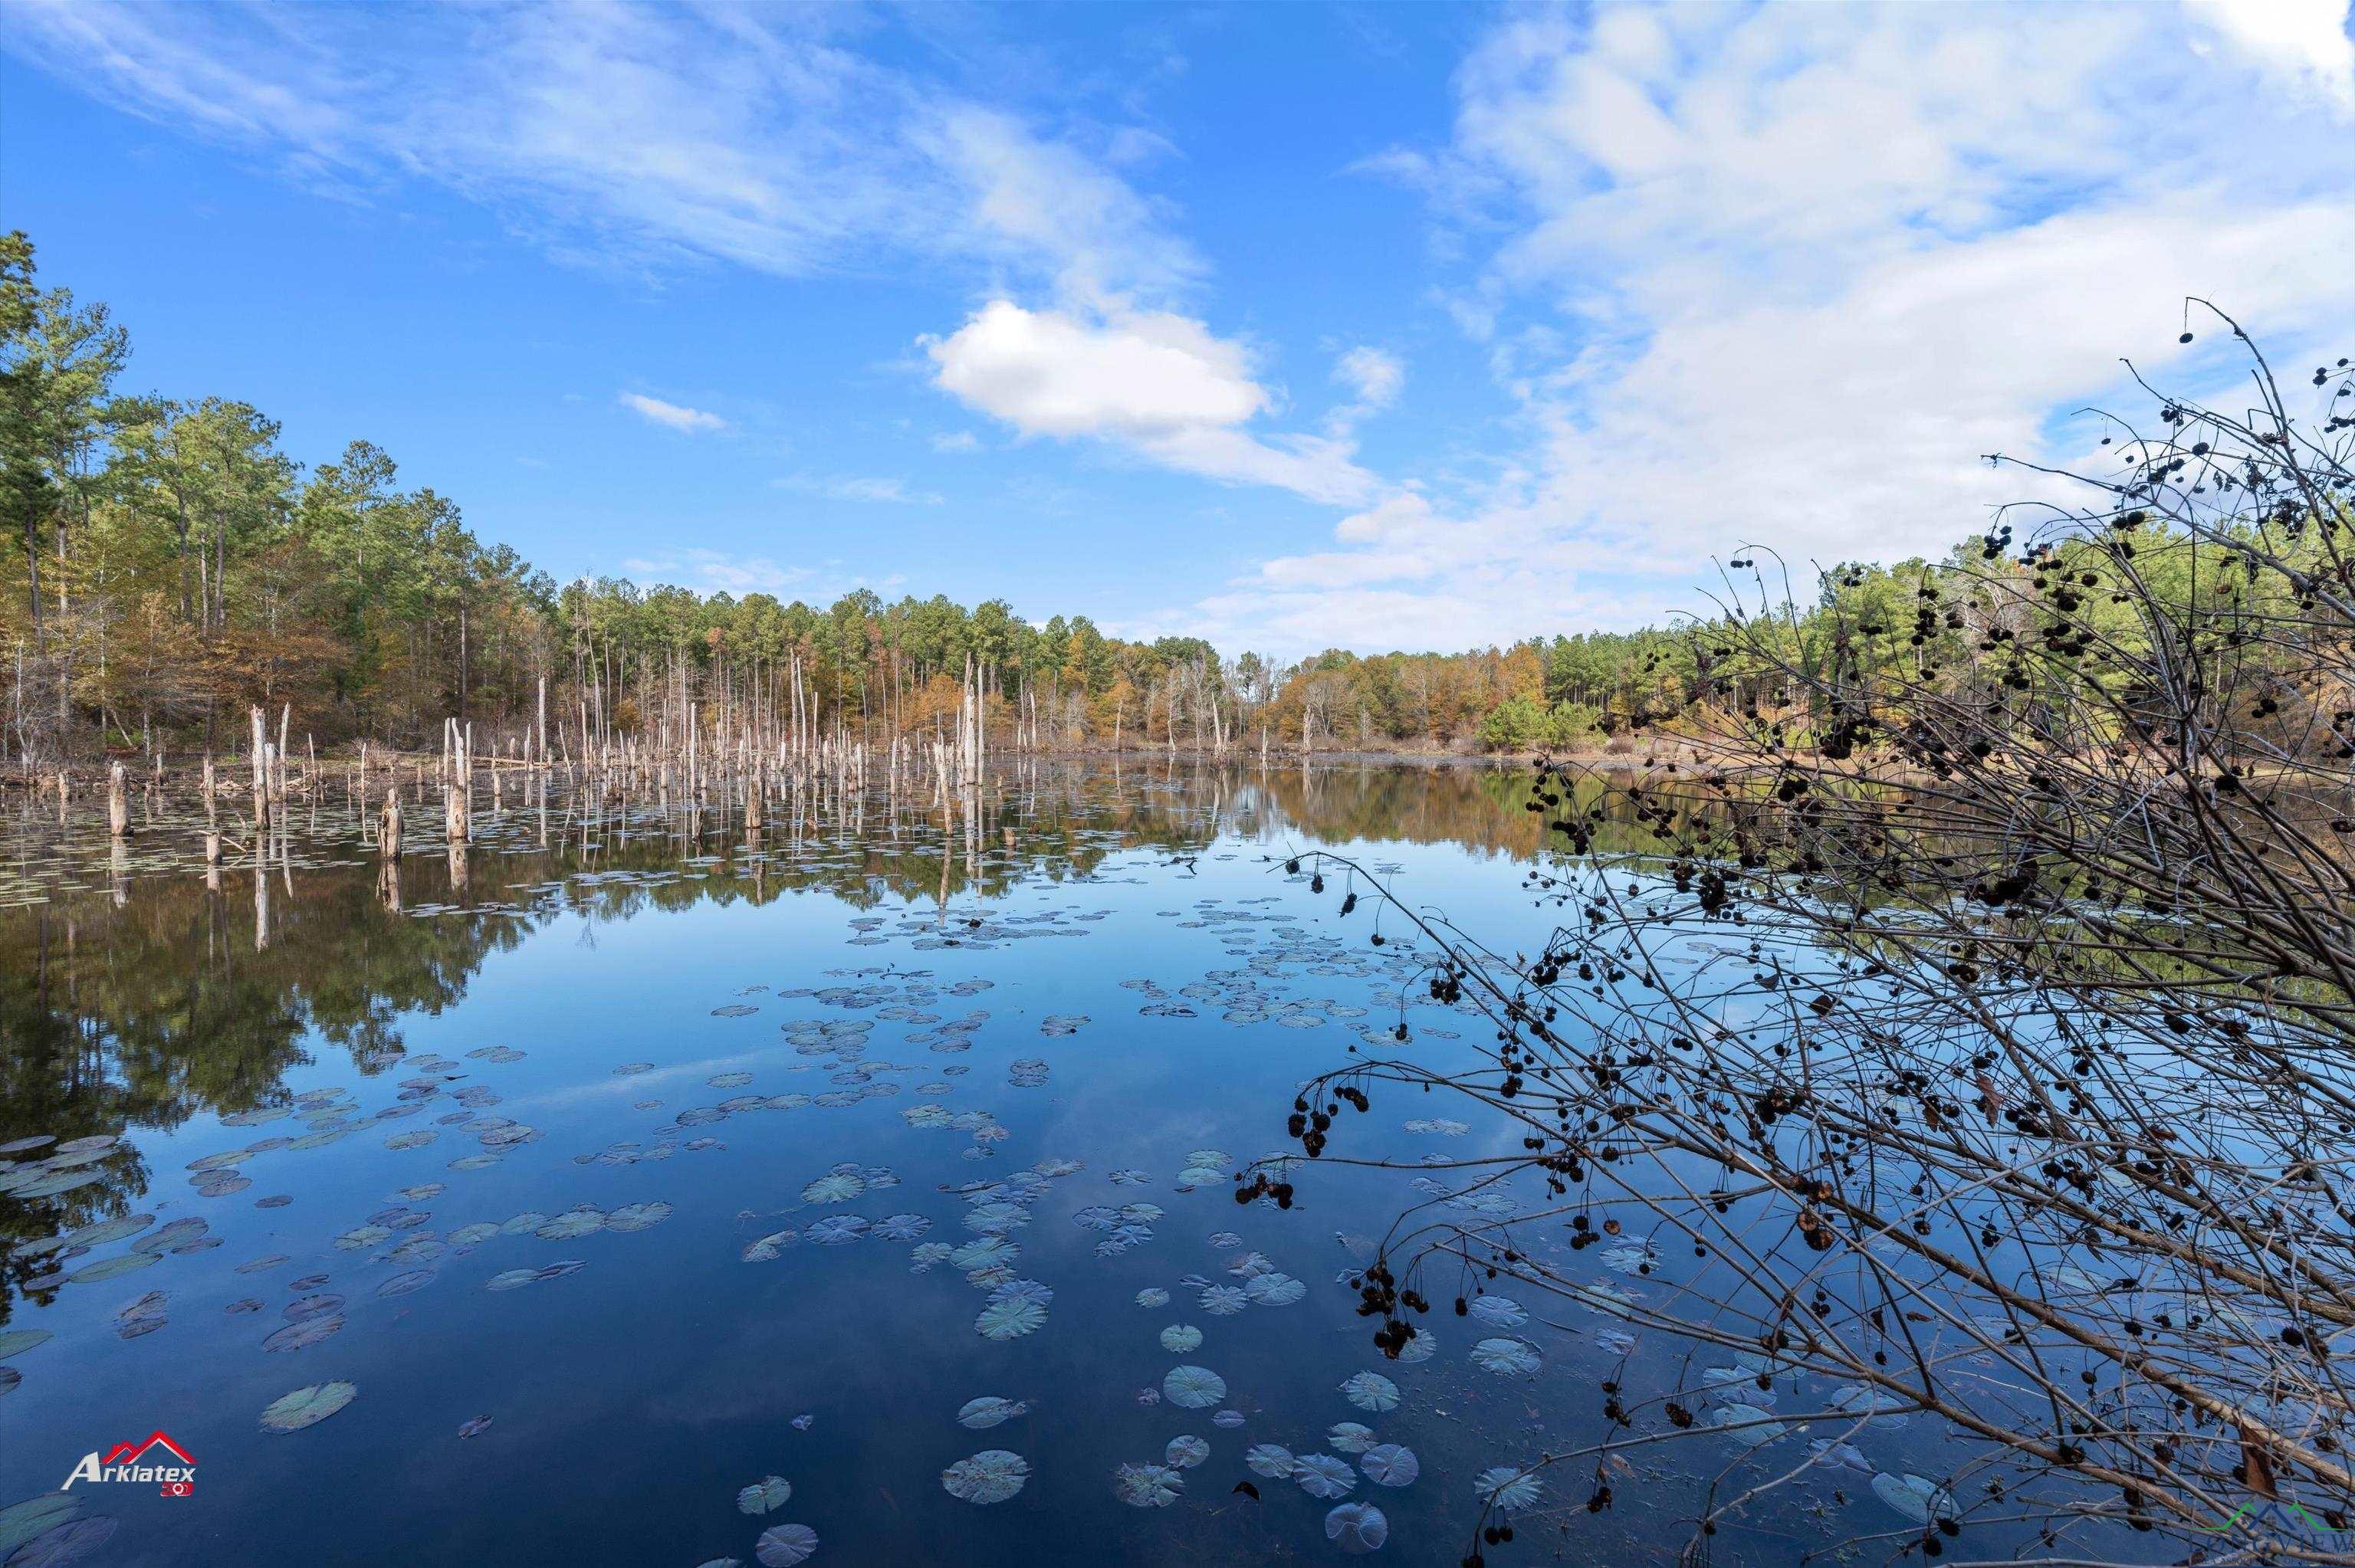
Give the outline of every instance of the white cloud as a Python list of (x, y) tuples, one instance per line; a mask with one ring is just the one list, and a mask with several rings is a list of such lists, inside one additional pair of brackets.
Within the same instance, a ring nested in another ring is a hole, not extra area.
[(2289, 79), (2318, 90), (2343, 112), (2355, 110), (2355, 40), (2348, 34), (2350, 7), (2339, 0), (2190, 0), (2194, 14), (2211, 22), (2229, 42)]
[(1100, 316), (1050, 309), (1030, 310), (1001, 298), (984, 306), (953, 336), (922, 340), (942, 389), (1028, 437), (1095, 438), (1168, 468), (1232, 482), (1273, 485), (1321, 502), (1349, 503), (1370, 494), (1375, 482), (1354, 463), (1350, 443), (1329, 437), (1257, 435), (1243, 428), (1273, 404), (1239, 344), (1215, 336), (1201, 322), (1170, 313), (1115, 307)]
[(2337, 92), (2346, 49), (2341, 9), (2235, 4), (2211, 12), (2063, 8), (1784, 6), (1516, 13), (1481, 38), (1458, 71), (1455, 134), (1444, 148), (1395, 150), (1371, 164), (1426, 193), (1449, 248), (1482, 246), (1447, 300), (1514, 405), (1527, 440), (1494, 482), (1399, 491), (1341, 523), (1332, 550), (1273, 559), (1196, 609), (1194, 623), (1348, 635), (1348, 617), (1426, 604), (1432, 620), (1515, 633), (1639, 621), (1692, 604), (1710, 552), (1762, 540), (1805, 562), (1944, 550), (2029, 482), (1977, 461), (1993, 450), (2045, 458), (2072, 450), (2067, 411), (2122, 393), (2121, 355), (2176, 387), (2227, 386), (2245, 372), (2221, 332), (2179, 348), (2184, 296), (2212, 297), (2292, 364), (2355, 318), (2355, 196)]
[(805, 591), (815, 575), (806, 567), (787, 567), (768, 556), (744, 556), (706, 548), (695, 548), (663, 556), (629, 558), (622, 562), (622, 570), (644, 584), (673, 584), (708, 594), (724, 592), (739, 597), (755, 592), (784, 597)]
[[(569, 7), (300, 8), (271, 13), (233, 5), (148, 8), (124, 0), (27, 0), (12, 9), (6, 46), (90, 91), (165, 124), (280, 155), (306, 181), (370, 191), (422, 177), (484, 203), (562, 259), (644, 270), (719, 260), (781, 276), (932, 265), (986, 281), (993, 297), (1051, 302), (1018, 319), (1059, 342), (1018, 349), (987, 311), (946, 340), (973, 378), (983, 407), (1034, 434), (1102, 435), (1150, 462), (1231, 482), (1270, 484), (1322, 499), (1356, 501), (1368, 487), (1337, 434), (1261, 437), (1241, 428), (1268, 403), (1235, 346), (1167, 308), (1199, 287), (1208, 269), (1172, 228), (1173, 208), (1114, 172), (1167, 143), (1134, 126), (1052, 134), (1035, 115), (977, 96), (995, 88), (983, 61), (966, 65), (974, 90), (961, 91), (946, 61), (929, 76), (850, 48), (845, 37), (869, 29), (842, 11), (652, 5), (620, 0)], [(1103, 384), (1101, 373), (1140, 358), (1181, 385), (1126, 398)], [(718, 428), (633, 401), (641, 413), (682, 429)], [(1131, 406), (1190, 397), (1210, 399), (1191, 409)], [(1007, 370), (1041, 378), (1027, 390), (1004, 379)]]
[(1402, 362), (1395, 355), (1372, 346), (1358, 346), (1345, 353), (1336, 364), (1332, 379), (1351, 390), (1358, 408), (1366, 411), (1378, 410), (1393, 404), (1403, 386), (1406, 372)]
[(481, 201), (562, 259), (642, 269), (717, 259), (789, 277), (926, 261), (1012, 271), (1066, 288), (1167, 293), (1200, 275), (1199, 260), (1167, 231), (1164, 207), (1131, 189), (1089, 148), (1046, 132), (1013, 108), (979, 103), (957, 88), (949, 62), (931, 76), (888, 64), (847, 41), (874, 27), (846, 11), (659, 5), (620, 0), (560, 7), (149, 6), (124, 0), (24, 0), (10, 5), (4, 47), (101, 98), (173, 128), (273, 154), (307, 184), (342, 185), (362, 196), (418, 177)]
[(619, 395), (619, 402), (650, 421), (684, 433), (723, 430), (728, 428), (727, 421), (718, 415), (640, 394), (624, 392)]
[(1028, 310), (1003, 299), (987, 304), (951, 338), (923, 344), (935, 365), (940, 386), (967, 403), (1032, 434), (1068, 436), (1115, 433), (1145, 438), (1188, 427), (1239, 425), (1262, 410), (1269, 399), (1252, 380), (1240, 348), (1214, 338), (1199, 323), (1167, 313), (1131, 313), (1116, 324), (1092, 324), (1064, 312)]
[(772, 482), (775, 487), (841, 501), (878, 503), (937, 505), (944, 503), (944, 497), (935, 492), (911, 491), (903, 478), (841, 476), (824, 478), (798, 475)]
[(969, 192), (974, 217), (1004, 245), (1028, 256), (1050, 276), (1060, 297), (1098, 306), (1122, 302), (1140, 291), (1154, 298), (1173, 295), (1199, 279), (1204, 269), (1189, 249), (1170, 237), (1161, 226), (1167, 210), (1068, 144), (1042, 141), (1005, 111), (958, 105), (943, 111), (920, 142)]
[(980, 450), (980, 440), (970, 431), (960, 430), (935, 434), (930, 440), (930, 444), (934, 451), (945, 454), (965, 454)]

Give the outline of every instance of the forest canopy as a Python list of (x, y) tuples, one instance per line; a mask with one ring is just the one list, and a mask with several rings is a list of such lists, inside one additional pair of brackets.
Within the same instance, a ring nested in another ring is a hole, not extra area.
[[(364, 440), (307, 465), (283, 449), (279, 425), (254, 405), (217, 395), (181, 400), (130, 389), (130, 336), (106, 307), (39, 281), (31, 240), (14, 232), (0, 246), (0, 644), (8, 659), (5, 754), (26, 768), (131, 750), (234, 749), (248, 704), (289, 707), (314, 743), (428, 744), (454, 717), (509, 744), (531, 727), (545, 683), (550, 730), (574, 745), (605, 745), (697, 711), (778, 711), (795, 674), (824, 730), (875, 740), (932, 726), (955, 711), (968, 661), (989, 700), (991, 726), (1021, 747), (1553, 750), (1632, 748), (1631, 730), (1667, 731), (1708, 691), (1736, 689), (1747, 704), (1788, 700), (1787, 683), (1763, 665), (1753, 681), (1711, 662), (1710, 623), (1536, 638), (1461, 653), (1327, 652), (1294, 662), (1176, 636), (1143, 642), (1105, 635), (1085, 613), (1031, 620), (1000, 599), (966, 606), (940, 594), (890, 602), (864, 588), (823, 606), (594, 577), (560, 584), (506, 546), (478, 538), (452, 497), (403, 484), (394, 457)], [(1778, 653), (1805, 668), (1942, 671), (1950, 681), (2003, 688), (2036, 618), (2028, 567), (2006, 560), (2000, 542), (1972, 536), (1944, 559), (1793, 570), (1804, 588), (1773, 587)], [(2205, 545), (2185, 540), (2174, 569), (2196, 574)], [(1757, 556), (1726, 565), (1756, 583)]]

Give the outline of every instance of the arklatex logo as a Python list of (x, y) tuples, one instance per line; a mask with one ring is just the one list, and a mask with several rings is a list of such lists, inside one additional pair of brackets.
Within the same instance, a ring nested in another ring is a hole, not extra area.
[[(67, 1491), (79, 1481), (95, 1483), (120, 1482), (157, 1484), (164, 1498), (184, 1498), (192, 1496), (196, 1460), (160, 1429), (144, 1440), (120, 1443), (101, 1458), (95, 1450), (83, 1456), (59, 1489)], [(163, 1450), (165, 1460), (176, 1459), (177, 1464), (155, 1461), (155, 1450)]]

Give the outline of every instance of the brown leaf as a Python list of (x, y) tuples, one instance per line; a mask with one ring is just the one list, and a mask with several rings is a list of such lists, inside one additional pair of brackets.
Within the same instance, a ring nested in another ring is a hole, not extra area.
[(2240, 1479), (2254, 1493), (2269, 1499), (2277, 1499), (2278, 1493), (2273, 1463), (2254, 1431), (2245, 1424), (2238, 1427), (2241, 1450)]
[(1990, 1075), (1982, 1070), (1976, 1077), (1980, 1093), (1979, 1106), (1989, 1126), (1998, 1124), (2005, 1101)]

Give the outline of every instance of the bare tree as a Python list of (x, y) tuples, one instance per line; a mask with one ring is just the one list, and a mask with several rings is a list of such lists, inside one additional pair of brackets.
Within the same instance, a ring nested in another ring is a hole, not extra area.
[[(2251, 408), (2234, 415), (2162, 397), (2150, 429), (2112, 422), (2118, 471), (2076, 477), (2080, 496), (2000, 517), (1979, 558), (1922, 585), (1912, 626), (1859, 622), (1803, 647), (1789, 585), (1740, 556), (1717, 614), (1691, 630), (1710, 684), (1694, 768), (1615, 777), (1548, 765), (1529, 797), (1564, 848), (1531, 882), (1555, 918), (1525, 957), (1390, 899), (1363, 866), (1316, 856), (1432, 946), (1431, 999), (1485, 1015), (1494, 1033), (1469, 1061), (1420, 1048), (1403, 1006), (1388, 1052), (1314, 1081), (1296, 1100), (1290, 1128), (1308, 1158), (1354, 1164), (1342, 1132), (1388, 1084), (1450, 1094), (1514, 1126), (1518, 1154), (1415, 1166), (1433, 1196), (1403, 1215), (1359, 1283), (1379, 1346), (1398, 1356), (1433, 1306), (1468, 1311), (1491, 1281), (1646, 1332), (1604, 1389), (1594, 1440), (1530, 1467), (1581, 1477), (1569, 1506), (1611, 1507), (1614, 1457), (1671, 1441), (1755, 1445), (1759, 1464), (1695, 1472), (1689, 1559), (1755, 1499), (1841, 1465), (1871, 1467), (1856, 1444), (1881, 1417), (1928, 1414), (1956, 1440), (1944, 1475), (1877, 1474), (1890, 1550), (2084, 1562), (2171, 1554), (2212, 1563), (2355, 1563), (2355, 1414), (2344, 1359), (2355, 1333), (2355, 564), (2350, 557), (2349, 361), (2315, 371), (2322, 416), (2300, 422), (2253, 347)], [(1289, 1205), (1302, 1160), (1256, 1167), (1238, 1196)], [(1511, 1538), (1510, 1499), (1497, 1497), (1465, 1562)], [(1927, 652), (1960, 623), (1975, 657), (1945, 669)], [(1518, 1213), (1482, 1196), (1538, 1190)], [(1627, 1284), (1593, 1274), (1590, 1247)], [(1695, 1351), (1734, 1364), (1704, 1376)]]

